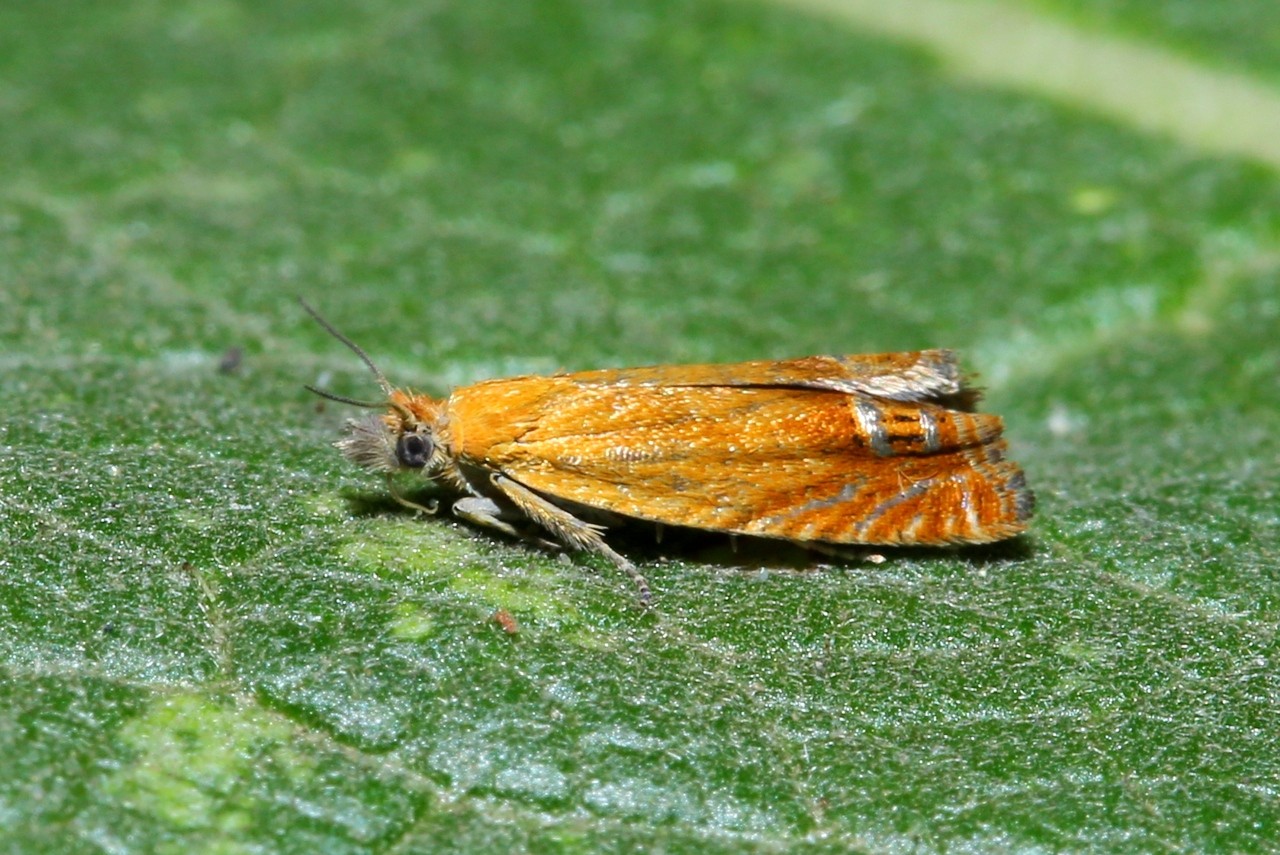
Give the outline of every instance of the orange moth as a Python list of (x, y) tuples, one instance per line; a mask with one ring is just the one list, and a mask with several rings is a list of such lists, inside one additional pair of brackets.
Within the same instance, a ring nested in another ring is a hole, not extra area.
[(479, 526), (517, 537), (528, 522), (563, 546), (600, 554), (632, 576), (647, 602), (650, 588), (631, 562), (607, 545), (601, 520), (629, 518), (711, 531), (780, 539), (813, 546), (849, 544), (934, 546), (989, 543), (1024, 532), (1035, 500), (1018, 465), (1006, 458), (1000, 417), (972, 411), (979, 394), (965, 383), (951, 350), (929, 350), (869, 355), (817, 356), (789, 360), (602, 370), (490, 380), (459, 388), (443, 400), (394, 388), (365, 353), (304, 303), (310, 315), (365, 362), (387, 397), (381, 402), (358, 401), (308, 387), (327, 399), (385, 411), (351, 423), (337, 447), (358, 466), (388, 475), (414, 469), (452, 493), (452, 514)]

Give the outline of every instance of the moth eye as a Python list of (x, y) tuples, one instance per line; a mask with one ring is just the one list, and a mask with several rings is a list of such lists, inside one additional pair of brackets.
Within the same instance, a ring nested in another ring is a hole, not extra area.
[(408, 468), (423, 468), (429, 460), (433, 451), (433, 444), (430, 439), (420, 434), (410, 433), (400, 437), (396, 445), (396, 457), (401, 465)]

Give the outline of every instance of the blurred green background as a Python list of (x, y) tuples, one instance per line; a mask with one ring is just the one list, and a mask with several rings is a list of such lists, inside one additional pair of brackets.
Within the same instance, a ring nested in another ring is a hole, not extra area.
[[(730, 0), (504, 1), (0, 3), (0, 766), (0, 852), (752, 851), (1259, 850), (1280, 838), (1280, 569), (1280, 288), (1280, 156), (1247, 161), (1145, 130), (1139, 101), (1132, 124), (1073, 102), (959, 76), (925, 41), (887, 40), (850, 17)], [(626, 579), (598, 560), (552, 556), (400, 510), (329, 446), (348, 414), (303, 392), (303, 382), (366, 398), (377, 393), (362, 366), (300, 311), (294, 297), (307, 296), (401, 383), (430, 391), (508, 373), (951, 346), (980, 377), (1041, 502), (1031, 536), (1010, 547), (972, 552), (890, 554), (887, 564), (832, 564), (764, 550), (734, 554), (717, 538), (629, 543), (655, 590), (655, 608), (642, 612)], [(1012, 7), (1093, 40), (1128, 39), (1206, 76), (1274, 90), (1280, 6), (1253, 2), (1027, 2)], [(489, 618), (501, 608), (520, 623), (510, 636)]]

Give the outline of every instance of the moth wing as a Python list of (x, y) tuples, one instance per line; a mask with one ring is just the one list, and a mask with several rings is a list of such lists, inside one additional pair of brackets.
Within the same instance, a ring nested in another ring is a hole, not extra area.
[(521, 419), (528, 429), (488, 448), (482, 464), (550, 498), (659, 523), (803, 541), (878, 544), (982, 543), (1007, 538), (1023, 530), (1033, 503), (1020, 468), (1005, 459), (1000, 420), (997, 416), (962, 412), (931, 403), (909, 403), (821, 390), (750, 386), (616, 385), (544, 399), (537, 418)]
[(756, 361), (728, 364), (665, 366), (580, 372), (559, 376), (580, 385), (779, 387), (822, 389), (902, 401), (920, 401), (956, 399), (967, 406), (976, 400), (976, 393), (966, 387), (954, 352), (943, 348), (918, 351), (809, 357), (776, 361)]

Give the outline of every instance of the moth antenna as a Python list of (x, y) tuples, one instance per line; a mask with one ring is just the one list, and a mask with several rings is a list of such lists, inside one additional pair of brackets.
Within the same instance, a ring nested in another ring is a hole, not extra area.
[[(357, 355), (370, 370), (383, 391), (390, 397), (394, 389), (377, 366), (363, 349), (339, 331), (300, 296), (297, 300), (307, 313), (320, 324), (323, 329)], [(322, 396), (333, 400), (358, 406), (383, 406), (383, 404), (372, 405), (350, 399), (345, 399), (322, 392), (311, 387), (306, 387), (312, 391)]]
[(340, 403), (363, 408), (376, 409), (380, 409), (386, 407), (386, 402), (371, 402), (339, 395), (319, 388), (314, 386), (304, 384), (305, 389), (323, 398)]
[(389, 407), (398, 413), (406, 424), (413, 425), (419, 423), (415, 415), (405, 406), (393, 400), (383, 401), (366, 401), (336, 394), (304, 383), (304, 388), (320, 397), (340, 403), (363, 408), (378, 409)]

